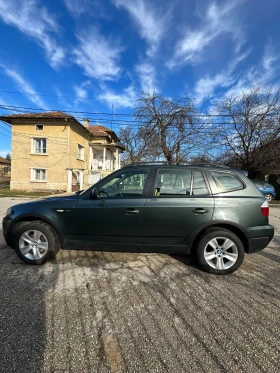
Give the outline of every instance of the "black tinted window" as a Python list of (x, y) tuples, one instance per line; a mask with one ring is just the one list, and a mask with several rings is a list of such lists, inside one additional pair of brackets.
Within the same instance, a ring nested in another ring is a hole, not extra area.
[(192, 194), (195, 195), (203, 195), (208, 194), (208, 189), (202, 172), (200, 171), (194, 171), (193, 187)]
[(165, 195), (190, 195), (191, 175), (191, 170), (161, 169), (157, 172), (157, 176), (154, 195), (156, 196)]
[(214, 180), (218, 190), (220, 192), (226, 191), (239, 189), (243, 189), (243, 185), (239, 179), (234, 175), (229, 173), (217, 172), (212, 172), (212, 176)]

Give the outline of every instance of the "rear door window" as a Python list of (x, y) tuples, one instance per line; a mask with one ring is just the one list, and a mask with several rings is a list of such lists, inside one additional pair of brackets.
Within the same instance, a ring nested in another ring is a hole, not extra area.
[(242, 189), (244, 188), (244, 186), (238, 177), (233, 174), (229, 173), (221, 172), (211, 172), (212, 176), (217, 188), (218, 192), (223, 192)]
[(157, 196), (180, 195), (184, 196), (190, 195), (191, 187), (191, 170), (177, 169), (170, 169), (166, 168), (164, 169), (159, 169), (157, 175), (155, 188), (154, 195)]

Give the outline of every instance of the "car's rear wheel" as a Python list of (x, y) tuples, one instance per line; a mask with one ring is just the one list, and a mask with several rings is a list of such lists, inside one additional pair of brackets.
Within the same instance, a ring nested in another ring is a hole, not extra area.
[(54, 229), (48, 224), (39, 220), (34, 221), (26, 221), (20, 222), (14, 227), (13, 234), (13, 246), (17, 254), (21, 259), (27, 263), (32, 264), (42, 264), (55, 255), (59, 251), (60, 247), (60, 242), (58, 237)]
[(244, 260), (244, 247), (237, 235), (226, 229), (222, 228), (213, 228), (206, 231), (202, 236), (197, 247), (197, 258), (199, 263), (205, 271), (219, 275), (223, 275), (231, 273), (238, 269)]
[(269, 194), (265, 194), (266, 199), (270, 202), (271, 200), (272, 202), (273, 196), (272, 195), (268, 193)]

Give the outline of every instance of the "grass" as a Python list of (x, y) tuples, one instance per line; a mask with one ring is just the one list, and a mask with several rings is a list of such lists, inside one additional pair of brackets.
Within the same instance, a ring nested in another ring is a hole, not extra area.
[(52, 193), (33, 192), (18, 191), (10, 190), (10, 188), (8, 187), (0, 187), (0, 198), (3, 197), (38, 197), (36, 198), (41, 197), (48, 196)]

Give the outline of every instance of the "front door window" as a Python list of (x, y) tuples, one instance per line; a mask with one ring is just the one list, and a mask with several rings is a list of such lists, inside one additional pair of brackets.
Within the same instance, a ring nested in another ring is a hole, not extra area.
[(123, 172), (114, 177), (103, 185), (99, 190), (98, 196), (104, 198), (111, 198), (118, 197), (122, 198), (127, 197), (133, 197), (142, 196), (143, 192), (148, 176), (149, 170), (124, 170)]

